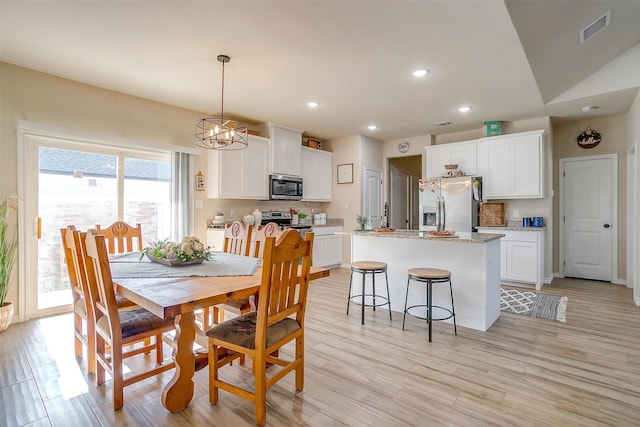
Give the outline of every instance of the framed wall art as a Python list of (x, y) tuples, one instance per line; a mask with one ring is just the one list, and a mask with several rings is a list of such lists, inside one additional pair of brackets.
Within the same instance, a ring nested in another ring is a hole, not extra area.
[(337, 183), (342, 184), (353, 183), (353, 162), (348, 164), (341, 164), (337, 166)]
[(200, 170), (196, 176), (195, 183), (195, 187), (196, 191), (205, 191), (205, 177), (204, 175)]

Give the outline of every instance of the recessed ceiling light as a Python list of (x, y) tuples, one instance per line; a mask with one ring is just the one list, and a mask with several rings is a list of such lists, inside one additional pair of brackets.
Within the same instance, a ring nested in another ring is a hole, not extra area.
[(429, 74), (429, 70), (427, 69), (417, 69), (411, 72), (412, 76), (417, 77), (423, 77)]
[(319, 103), (314, 101), (311, 101), (306, 104), (306, 105), (311, 108), (315, 108), (319, 106)]
[(464, 113), (468, 112), (472, 110), (472, 107), (468, 106), (462, 106), (458, 108), (458, 111)]
[(378, 126), (374, 124), (370, 124), (369, 126), (368, 124), (368, 129), (371, 130), (375, 130), (379, 127)]
[(583, 108), (582, 106), (582, 111), (586, 113), (594, 110), (600, 108), (599, 106), (584, 106)]

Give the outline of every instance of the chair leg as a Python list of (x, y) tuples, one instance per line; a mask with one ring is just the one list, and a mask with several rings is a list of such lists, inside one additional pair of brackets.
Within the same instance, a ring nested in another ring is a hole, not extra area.
[(120, 410), (124, 405), (124, 398), (123, 394), (124, 389), (123, 366), (122, 355), (120, 349), (123, 346), (112, 346), (111, 360), (112, 380), (113, 404), (113, 410)]
[(362, 273), (362, 287), (361, 316), (361, 324), (364, 325), (365, 304), (365, 291), (366, 273)]
[(390, 301), (390, 293), (388, 279), (387, 270), (384, 271), (385, 275), (386, 284), (387, 292), (387, 299), (389, 311), (390, 320), (392, 320), (391, 308)]
[(218, 400), (218, 388), (215, 384), (215, 382), (218, 378), (218, 358), (219, 354), (218, 347), (209, 343), (209, 349), (208, 353), (209, 361), (209, 399), (211, 404), (217, 404)]
[(404, 331), (405, 327), (405, 323), (407, 310), (408, 299), (408, 295), (410, 282), (410, 278), (408, 276), (407, 283), (406, 292), (404, 309), (403, 316), (403, 324), (402, 328)]
[(353, 270), (351, 270), (350, 275), (349, 287), (348, 296), (347, 313), (346, 311), (347, 316), (349, 313), (349, 309), (351, 294), (352, 288)]
[[(102, 337), (98, 336), (96, 338), (96, 357), (100, 357), (102, 360), (106, 360), (106, 345), (105, 341)], [(103, 385), (106, 381), (105, 368), (101, 363), (96, 363), (96, 382), (98, 386)]]
[(213, 324), (218, 324), (222, 321), (224, 321), (224, 311), (219, 309), (219, 308), (214, 306), (213, 309)]
[(376, 297), (375, 282), (376, 272), (372, 272), (371, 274), (372, 278), (372, 284), (373, 302), (373, 310), (375, 313), (376, 309)]
[(453, 298), (452, 283), (450, 279), (449, 283), (450, 287), (451, 303), (452, 311), (452, 315), (454, 327), (454, 332), (456, 336), (457, 334), (457, 329), (455, 313), (454, 300)]
[(87, 370), (89, 374), (96, 374), (96, 367), (97, 363), (96, 358), (96, 338), (95, 327), (87, 321)]
[(266, 421), (266, 360), (264, 352), (257, 351), (254, 356), (253, 363), (255, 383), (255, 414), (256, 424), (263, 426)]
[[(82, 336), (83, 332), (83, 318), (78, 315), (74, 313), (74, 331), (76, 335), (74, 339), (75, 345), (75, 358), (81, 358), (83, 354), (83, 344), (78, 335)], [(88, 338), (88, 333), (87, 336)]]
[(428, 280), (427, 287), (427, 299), (428, 311), (427, 315), (428, 329), (428, 338), (429, 342), (432, 342), (432, 282)]
[(296, 390), (302, 391), (304, 387), (304, 336), (300, 335), (296, 340), (295, 359), (300, 361), (300, 363), (296, 369)]

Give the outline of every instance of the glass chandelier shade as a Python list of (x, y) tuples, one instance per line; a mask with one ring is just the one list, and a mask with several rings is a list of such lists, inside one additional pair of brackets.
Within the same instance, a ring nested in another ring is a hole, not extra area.
[(248, 147), (248, 126), (241, 122), (232, 119), (224, 118), (224, 64), (230, 61), (230, 57), (226, 55), (218, 55), (217, 60), (222, 63), (222, 85), (221, 108), (221, 116), (218, 118), (206, 117), (201, 119), (196, 122), (196, 146), (206, 149), (221, 150), (240, 150)]

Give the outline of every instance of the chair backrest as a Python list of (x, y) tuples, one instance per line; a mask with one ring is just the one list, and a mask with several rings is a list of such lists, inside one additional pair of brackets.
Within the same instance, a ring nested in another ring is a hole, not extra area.
[(142, 251), (143, 247), (141, 225), (138, 224), (134, 227), (123, 221), (117, 221), (106, 228), (101, 228), (100, 224), (96, 224), (96, 229), (99, 234), (103, 235), (107, 243), (109, 254), (133, 252), (136, 251)]
[(223, 251), (229, 253), (240, 255), (249, 256), (251, 244), (250, 245), (253, 226), (249, 225), (245, 228), (243, 224), (238, 221), (235, 221), (230, 224), (228, 224), (225, 230), (225, 234)]
[(80, 235), (80, 239), (85, 258), (85, 262), (88, 285), (93, 306), (96, 324), (106, 315), (109, 326), (113, 346), (121, 345), (121, 329), (119, 316), (115, 298), (115, 293), (109, 264), (109, 260), (104, 236), (98, 233), (96, 229), (92, 229), (87, 232)]
[(265, 348), (267, 327), (283, 319), (294, 315), (301, 329), (304, 327), (304, 320), (313, 245), (313, 232), (308, 232), (303, 240), (298, 230), (288, 229), (276, 240), (275, 236), (266, 238), (262, 270), (262, 275), (257, 314), (256, 337), (256, 348)]
[(257, 231), (255, 233), (255, 240), (253, 248), (251, 255), (256, 258), (263, 258), (265, 242), (267, 237), (274, 237), (277, 239), (283, 232), (279, 226), (279, 225), (273, 222), (269, 222), (263, 226), (259, 226)]
[(80, 299), (88, 295), (88, 290), (83, 256), (81, 252), (80, 243), (75, 241), (74, 234), (76, 230), (75, 226), (70, 225), (65, 228), (60, 229), (61, 234), (62, 246), (64, 252), (68, 273), (70, 285), (72, 292), (74, 305)]

